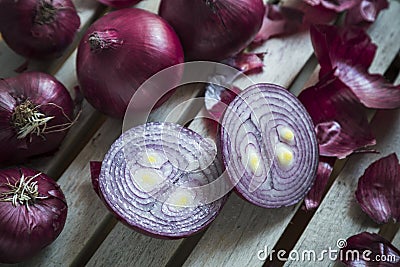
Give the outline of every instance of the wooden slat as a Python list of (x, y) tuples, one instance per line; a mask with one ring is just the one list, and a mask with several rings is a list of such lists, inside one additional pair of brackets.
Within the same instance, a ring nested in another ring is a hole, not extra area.
[[(400, 141), (397, 137), (400, 135), (399, 119), (399, 111), (379, 111), (373, 120), (372, 127), (375, 131), (377, 138), (377, 148), (381, 153), (380, 155), (370, 154), (355, 155), (351, 157), (326, 196), (316, 213), (296, 245), (294, 249), (300, 251), (308, 249), (313, 249), (319, 252), (329, 247), (336, 248), (335, 242), (340, 238), (345, 238), (362, 231), (378, 232), (379, 226), (373, 223), (360, 209), (354, 198), (354, 192), (356, 188), (358, 179), (362, 174), (367, 166), (375, 160), (392, 152), (400, 153)], [(375, 38), (378, 43), (379, 52), (377, 54), (378, 63), (374, 63), (373, 69), (378, 72), (382, 73), (397, 54), (400, 48), (400, 32), (396, 29), (390, 26), (394, 23), (400, 23), (400, 19), (397, 15), (400, 11), (400, 4), (396, 2), (391, 2), (390, 10), (385, 11), (380, 19), (371, 30), (371, 35)], [(314, 266), (312, 262), (301, 263), (297, 262), (287, 262), (285, 266)], [(334, 264), (327, 257), (323, 262), (324, 266), (330, 266)], [(385, 32), (384, 36), (380, 32)]]
[[(243, 202), (242, 200), (235, 196), (230, 199), (217, 219), (204, 236), (190, 256), (184, 266), (199, 265), (214, 265), (218, 263), (222, 263), (226, 265), (239, 265), (243, 266), (248, 265), (252, 266), (263, 265), (256, 255), (257, 251), (267, 245), (271, 250), (296, 211), (296, 207), (276, 210), (264, 210)], [(393, 15), (399, 12), (398, 6), (391, 8), (390, 12), (386, 12), (385, 16), (380, 18), (376, 25), (383, 25), (371, 29), (373, 39), (383, 45), (379, 47), (378, 56), (384, 54), (386, 58), (378, 60), (375, 64), (375, 71), (379, 70), (383, 72), (391, 61), (398, 50), (399, 38), (397, 30), (392, 27), (391, 33), (387, 33), (386, 27), (388, 22), (393, 22)], [(388, 36), (382, 36), (376, 32), (384, 30)], [(387, 58), (386, 53), (390, 53)], [(337, 213), (336, 209), (332, 212)], [(272, 65), (276, 67), (280, 65)]]
[[(254, 75), (250, 77), (253, 81), (260, 82), (272, 82), (280, 84), (287, 87), (301, 69), (303, 65), (312, 54), (312, 50), (308, 34), (306, 33), (299, 33), (299, 34), (284, 38), (275, 40), (271, 40), (257, 50), (262, 51), (269, 51), (265, 58), (265, 63), (264, 72), (258, 75)], [(124, 264), (128, 264), (132, 258), (131, 251), (138, 251), (137, 247), (143, 244), (132, 241), (139, 235), (122, 226), (117, 226), (110, 234), (88, 264), (94, 265), (118, 254), (118, 261)], [(162, 250), (164, 254), (172, 256), (176, 251), (181, 241), (171, 243), (165, 243)], [(146, 255), (146, 264), (152, 263), (159, 254), (155, 254), (151, 253)], [(116, 241), (121, 240), (127, 235), (132, 242), (127, 246), (123, 240), (124, 246)], [(203, 127), (201, 127), (192, 123), (190, 128), (195, 127), (196, 131), (201, 132), (208, 131)], [(149, 242), (158, 244), (159, 241), (155, 239), (144, 239)], [(163, 256), (163, 264), (167, 263), (168, 257)], [(212, 255), (207, 251), (203, 251), (204, 255)], [(272, 217), (281, 217), (281, 215), (274, 214)], [(231, 206), (229, 200), (226, 206)]]
[[(113, 119), (107, 119), (92, 139), (63, 174), (59, 181), (59, 183), (66, 197), (69, 207), (69, 211), (65, 228), (57, 240), (32, 260), (24, 264), (23, 266), (50, 265), (69, 265), (75, 261), (80, 252), (88, 243), (92, 238), (96, 238), (95, 234), (101, 233), (101, 229), (111, 217), (109, 213), (92, 189), (90, 178), (89, 161), (95, 160), (101, 161), (109, 148), (114, 141), (121, 133), (121, 122)], [(193, 98), (198, 91), (179, 90), (170, 100), (170, 104), (159, 108), (158, 114), (158, 118), (151, 117), (150, 120), (163, 120), (164, 116), (168, 115), (168, 111), (164, 107), (168, 107), (174, 103), (179, 103), (187, 99)], [(179, 121), (185, 121), (185, 110), (182, 110), (181, 117), (175, 119)]]

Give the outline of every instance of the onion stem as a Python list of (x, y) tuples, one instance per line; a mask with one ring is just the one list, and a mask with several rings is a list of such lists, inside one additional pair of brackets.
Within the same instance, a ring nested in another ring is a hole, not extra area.
[(34, 204), (36, 200), (41, 199), (45, 199), (49, 197), (45, 196), (39, 196), (37, 181), (33, 182), (31, 181), (41, 175), (41, 172), (33, 176), (27, 177), (23, 174), (22, 174), (20, 179), (13, 185), (9, 181), (5, 184), (10, 188), (10, 191), (0, 193), (0, 202), (12, 202), (13, 206), (17, 206), (18, 204), (26, 206), (29, 211), (29, 205)]
[(54, 1), (51, 0), (51, 3), (49, 3), (45, 0), (41, 0), (37, 7), (37, 10), (34, 22), (41, 25), (46, 24), (52, 23), (55, 19), (55, 16), (57, 12), (56, 8), (52, 5), (52, 2)]
[(35, 134), (43, 137), (43, 134), (64, 131), (70, 128), (78, 118), (78, 115), (74, 121), (70, 120), (68, 116), (64, 113), (63, 109), (57, 105), (53, 103), (48, 103), (45, 105), (53, 105), (61, 109), (63, 114), (70, 122), (63, 124), (59, 125), (55, 125), (48, 127), (47, 123), (55, 117), (53, 116), (47, 116), (39, 111), (40, 105), (35, 106), (30, 100), (26, 100), (26, 101), (16, 107), (12, 116), (12, 122), (13, 126), (17, 129), (17, 139), (22, 139), (26, 137), (31, 134)]
[(123, 42), (123, 41), (119, 39), (117, 30), (107, 30), (105, 31), (96, 31), (90, 34), (89, 38), (88, 38), (90, 46), (91, 51), (93, 52), (97, 52), (101, 51), (105, 49), (111, 49), (119, 47)]

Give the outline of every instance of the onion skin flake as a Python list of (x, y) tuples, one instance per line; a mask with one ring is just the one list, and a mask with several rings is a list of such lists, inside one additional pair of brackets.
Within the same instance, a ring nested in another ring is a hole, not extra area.
[(374, 162), (366, 169), (364, 174), (360, 177), (355, 195), (358, 202), (363, 211), (370, 216), (371, 219), (380, 224), (391, 222), (391, 221), (396, 222), (400, 221), (400, 166), (399, 161), (395, 153), (393, 153)]

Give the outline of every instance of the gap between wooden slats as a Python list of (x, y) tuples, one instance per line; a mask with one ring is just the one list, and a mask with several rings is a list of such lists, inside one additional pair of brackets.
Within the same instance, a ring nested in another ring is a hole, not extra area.
[[(373, 223), (361, 210), (354, 201), (354, 193), (358, 179), (364, 171), (367, 166), (375, 160), (392, 152), (398, 152), (399, 148), (399, 143), (398, 136), (400, 132), (398, 125), (398, 121), (394, 121), (393, 118), (399, 115), (398, 111), (379, 111), (373, 120), (373, 128), (376, 132), (378, 145), (377, 149), (383, 153), (381, 155), (367, 154), (351, 156), (346, 165), (328, 193), (320, 207), (295, 246), (298, 251), (309, 249), (313, 249), (319, 251), (330, 246), (334, 249), (337, 238), (345, 238), (362, 231), (371, 231), (378, 232), (379, 226)], [(399, 49), (399, 44), (400, 36), (399, 32), (391, 27), (398, 19), (396, 15), (400, 10), (399, 3), (392, 2), (391, 8), (387, 13), (394, 14), (384, 23), (379, 20), (372, 29), (371, 35), (378, 43), (382, 42), (385, 38), (389, 37), (389, 41), (386, 45), (378, 44), (380, 50), (377, 54), (378, 59), (381, 64), (373, 64), (372, 71), (383, 72), (386, 66), (396, 55)], [(289, 262), (284, 266), (316, 266), (314, 262)], [(330, 266), (336, 264), (326, 259), (322, 262), (318, 262), (318, 266)], [(377, 132), (378, 130), (386, 132)]]
[[(263, 249), (266, 244), (272, 249), (276, 241), (285, 229), (289, 219), (294, 213), (295, 209), (291, 210), (281, 209), (274, 214), (273, 211), (265, 211), (261, 209), (257, 212), (253, 212), (258, 209), (250, 205), (243, 204), (241, 199), (237, 198), (234, 204), (236, 209), (229, 214), (224, 214), (224, 210), (197, 245), (185, 264), (185, 266), (210, 265), (217, 264), (237, 266), (252, 265), (250, 266), (263, 265), (256, 257), (257, 250)], [(387, 60), (383, 57), (379, 56), (384, 51), (392, 57), (398, 51), (393, 49), (393, 38), (389, 38), (385, 38), (387, 45), (381, 44), (380, 51), (377, 56), (383, 60), (375, 64), (375, 66)], [(260, 226), (260, 221), (264, 221), (268, 220), (268, 212), (271, 222), (267, 222), (268, 226)], [(390, 52), (387, 46), (391, 46), (394, 51)], [(281, 221), (280, 216), (286, 217)], [(377, 24), (382, 23), (382, 18)], [(378, 30), (371, 29), (374, 33)], [(380, 35), (376, 38), (381, 39)], [(287, 236), (288, 240), (292, 237)], [(380, 68), (387, 68), (381, 66)]]
[[(179, 253), (181, 247), (188, 243), (182, 240), (172, 241), (161, 241), (153, 238), (145, 237), (120, 224), (118, 224), (108, 236), (88, 264), (89, 266), (115, 264), (118, 266), (123, 266), (129, 264), (136, 266), (137, 264), (146, 265), (165, 265), (175, 253)], [(303, 33), (288, 37), (271, 40), (264, 46), (258, 49), (258, 51), (268, 51), (265, 61), (265, 66), (263, 74), (249, 77), (257, 82), (272, 82), (288, 86), (300, 71), (302, 67), (312, 54), (312, 50), (308, 34)], [(233, 196), (226, 205), (223, 210), (236, 208), (236, 204), (231, 203), (238, 197)], [(278, 218), (284, 219), (284, 215), (281, 210), (273, 212), (276, 222), (280, 222)], [(254, 230), (258, 228), (263, 228), (262, 223), (257, 226), (251, 225)], [(195, 129), (199, 132), (206, 130), (199, 127)], [(207, 251), (203, 251), (204, 255), (212, 255)], [(212, 225), (218, 225), (218, 219)], [(287, 213), (294, 208), (287, 208)], [(230, 224), (225, 219), (224, 223)], [(246, 215), (246, 221), (250, 217)], [(186, 240), (193, 240), (194, 238)], [(137, 241), (142, 240), (142, 242)]]

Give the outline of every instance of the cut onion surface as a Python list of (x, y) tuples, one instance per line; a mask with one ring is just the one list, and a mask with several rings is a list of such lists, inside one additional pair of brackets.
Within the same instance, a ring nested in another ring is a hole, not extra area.
[(256, 205), (267, 208), (277, 208), (295, 204), (303, 198), (311, 187), (315, 179), (318, 162), (318, 146), (312, 121), (304, 107), (297, 98), (281, 86), (270, 84), (257, 84), (251, 86), (238, 95), (229, 105), (222, 119), (221, 136), (222, 153), (226, 169), (230, 179), (235, 185), (235, 189), (243, 198)]
[[(147, 124), (135, 127), (125, 132), (112, 146), (102, 163), (100, 174), (97, 178), (95, 169), (92, 173), (93, 186), (98, 188), (98, 193), (109, 209), (123, 222), (134, 229), (154, 237), (174, 239), (189, 236), (203, 229), (211, 223), (217, 215), (222, 207), (225, 199), (223, 191), (229, 192), (225, 183), (219, 183), (220, 187), (209, 187), (222, 173), (221, 165), (216, 158), (216, 147), (214, 143), (202, 137), (193, 131), (173, 123), (147, 123)], [(93, 163), (90, 166), (98, 168), (97, 164)], [(218, 194), (222, 197), (214, 197)]]

